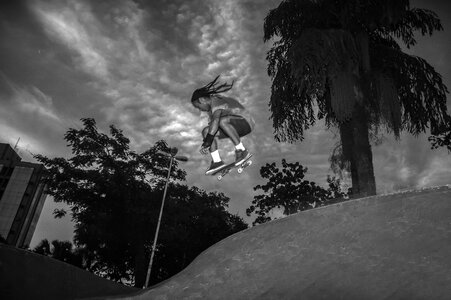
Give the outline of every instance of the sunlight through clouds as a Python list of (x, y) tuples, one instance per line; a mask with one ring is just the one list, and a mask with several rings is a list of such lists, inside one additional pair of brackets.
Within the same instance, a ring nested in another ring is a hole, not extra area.
[[(22, 87), (10, 81), (0, 71), (0, 79), (4, 85), (8, 87), (10, 97), (7, 99), (2, 95), (2, 108), (0, 111), (0, 139), (7, 140), (10, 144), (14, 144), (20, 137), (21, 141), (21, 147), (32, 153), (41, 153), (45, 152), (48, 145), (46, 139), (42, 139), (37, 135), (30, 132), (27, 127), (27, 123), (34, 120), (35, 124), (39, 125), (38, 131), (47, 134), (47, 138), (52, 138), (53, 135), (62, 134), (63, 130), (61, 130), (64, 123), (58, 116), (51, 97), (45, 94), (35, 86), (27, 87)], [(31, 158), (30, 153), (23, 153), (26, 157)]]
[(9, 80), (2, 74), (0, 72), (0, 79), (8, 86), (11, 97), (8, 102), (10, 104), (3, 103), (9, 106), (8, 109), (1, 110), (1, 114), (5, 115), (7, 114), (11, 114), (11, 110), (16, 111), (23, 116), (28, 115), (35, 115), (42, 119), (46, 120), (50, 122), (55, 122), (59, 124), (63, 123), (61, 119), (56, 114), (52, 98), (41, 91), (35, 86), (27, 87), (20, 87)]
[[(86, 72), (96, 74), (98, 78), (104, 78), (108, 76), (107, 63), (103, 56), (94, 46), (86, 27), (85, 29), (84, 22), (91, 22), (96, 19), (90, 12), (89, 6), (83, 2), (68, 2), (64, 4), (68, 6), (59, 7), (59, 9), (55, 9), (49, 6), (47, 2), (36, 1), (33, 5), (33, 10), (44, 25), (44, 27), (50, 36), (53, 36), (68, 47), (78, 53), (82, 67)], [(91, 29), (96, 27), (94, 23)]]

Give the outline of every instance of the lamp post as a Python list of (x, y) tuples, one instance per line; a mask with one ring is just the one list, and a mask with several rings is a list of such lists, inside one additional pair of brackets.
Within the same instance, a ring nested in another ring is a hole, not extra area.
[(170, 153), (159, 151), (156, 153), (158, 154), (170, 157), (170, 162), (165, 186), (159, 216), (151, 253), (145, 284), (143, 288), (147, 288), (150, 278), (151, 272), (155, 251), (161, 222), (163, 211), (167, 190), (168, 185), (170, 177), (171, 170), (174, 159), (185, 162), (189, 159), (185, 156), (176, 156), (178, 149), (174, 147), (170, 149)]

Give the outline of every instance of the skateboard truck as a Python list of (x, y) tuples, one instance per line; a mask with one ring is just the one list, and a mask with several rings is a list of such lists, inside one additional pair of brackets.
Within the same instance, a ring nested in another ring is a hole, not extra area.
[(233, 168), (237, 168), (237, 172), (240, 174), (242, 173), (244, 169), (252, 164), (252, 162), (249, 156), (244, 162), (237, 166), (235, 166), (235, 163), (232, 163), (228, 165), (222, 169), (212, 175), (220, 174), (217, 177), (218, 181), (222, 180), (223, 177), (229, 173), (230, 173)]
[(243, 172), (244, 168), (245, 168), (251, 165), (252, 163), (252, 161), (250, 160), (246, 160), (245, 162), (240, 165), (240, 167), (238, 167), (237, 171), (240, 175)]

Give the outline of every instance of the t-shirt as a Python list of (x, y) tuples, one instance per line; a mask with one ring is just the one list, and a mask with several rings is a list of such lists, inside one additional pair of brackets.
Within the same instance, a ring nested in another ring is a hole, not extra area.
[(255, 123), (251, 115), (248, 110), (235, 99), (230, 97), (226, 97), (218, 95), (212, 97), (211, 107), (211, 111), (209, 113), (210, 122), (214, 112), (219, 109), (223, 109), (222, 110), (221, 116), (236, 116), (244, 118), (249, 124), (253, 131)]

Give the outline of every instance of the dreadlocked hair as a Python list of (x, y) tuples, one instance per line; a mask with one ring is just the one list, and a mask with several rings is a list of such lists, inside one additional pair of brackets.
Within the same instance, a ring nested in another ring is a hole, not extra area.
[(217, 82), (220, 76), (219, 74), (214, 80), (207, 84), (205, 86), (195, 90), (192, 95), (191, 101), (194, 102), (198, 99), (204, 97), (208, 97), (228, 91), (233, 87), (234, 81), (230, 84), (226, 83), (220, 84)]

